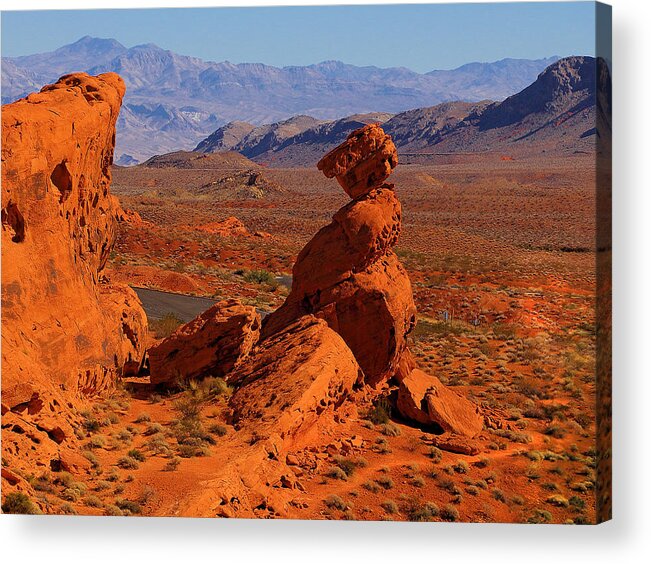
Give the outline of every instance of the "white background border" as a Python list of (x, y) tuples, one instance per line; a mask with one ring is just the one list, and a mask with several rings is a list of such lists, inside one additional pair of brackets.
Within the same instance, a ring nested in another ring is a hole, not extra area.
[[(421, 562), (488, 563), (638, 563), (651, 561), (650, 430), (646, 412), (651, 401), (651, 348), (649, 339), (651, 280), (650, 268), (651, 183), (648, 174), (651, 158), (649, 147), (651, 95), (649, 73), (651, 58), (649, 0), (613, 0), (614, 163), (614, 363), (614, 520), (601, 526), (544, 526), (465, 524), (375, 523), (188, 519), (153, 518), (31, 517), (0, 515), (0, 561), (28, 563), (57, 562), (93, 564), (132, 562), (249, 562), (255, 559), (266, 563), (280, 562), (381, 563)], [(58, 1), (0, 0), (0, 9), (179, 7), (182, 2), (166, 0)], [(275, 5), (275, 1), (192, 0), (190, 6)], [(349, 4), (353, 2), (311, 2), (315, 4)], [(283, 5), (311, 3), (286, 0)], [(388, 3), (357, 0), (358, 4)]]

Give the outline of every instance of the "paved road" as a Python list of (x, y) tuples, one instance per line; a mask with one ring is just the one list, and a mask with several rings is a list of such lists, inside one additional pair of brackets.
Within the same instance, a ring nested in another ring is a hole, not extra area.
[[(166, 313), (172, 313), (185, 323), (191, 320), (211, 307), (216, 301), (212, 299), (168, 292), (132, 286), (140, 299), (149, 321), (161, 319)], [(268, 315), (269, 311), (256, 309), (262, 318)]]
[(132, 287), (140, 299), (149, 320), (155, 320), (160, 319), (167, 313), (173, 313), (184, 322), (190, 321), (213, 305), (216, 301), (211, 299), (181, 294), (170, 293), (146, 288)]

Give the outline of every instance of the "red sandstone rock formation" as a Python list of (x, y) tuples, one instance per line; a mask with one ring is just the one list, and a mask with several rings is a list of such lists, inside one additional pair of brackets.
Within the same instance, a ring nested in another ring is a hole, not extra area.
[(201, 491), (185, 502), (181, 510), (184, 515), (205, 515), (207, 507), (216, 515), (229, 517), (246, 516), (283, 516), (294, 490), (302, 487), (294, 472), (286, 465), (287, 454), (296, 443), (307, 442), (313, 446), (328, 439), (334, 428), (338, 411), (362, 374), (354, 356), (341, 337), (323, 321), (310, 316), (304, 316), (260, 345), (243, 364), (227, 377), (228, 382), (237, 387), (230, 401), (236, 433), (223, 439), (221, 443), (226, 454), (217, 478), (205, 484)]
[(20, 459), (26, 461), (31, 449), (31, 463), (41, 464), (39, 458), (59, 459), (73, 430), (75, 399), (111, 388), (126, 363), (139, 363), (143, 357), (147, 322), (139, 300), (131, 288), (107, 284), (101, 275), (116, 237), (117, 200), (109, 194), (116, 122), (125, 88), (120, 76), (110, 73), (94, 77), (84, 74), (68, 75), (38, 92), (2, 108), (2, 389), (3, 439), (5, 418), (21, 419), (11, 425), (32, 431), (40, 442), (18, 440), (3, 443), (4, 457), (20, 449)]
[(193, 320), (177, 329), (175, 333), (155, 346), (149, 349), (150, 377), (152, 384), (176, 383), (203, 376), (223, 377), (230, 373), (249, 353), (258, 340), (261, 320), (254, 307), (243, 305), (235, 299), (219, 302)]
[(263, 338), (268, 338), (302, 315), (311, 314), (324, 319), (330, 327), (339, 333), (353, 353), (364, 373), (365, 382), (375, 387), (393, 377), (399, 382), (398, 409), (402, 415), (419, 423), (437, 426), (440, 430), (473, 437), (482, 429), (483, 419), (475, 405), (457, 394), (446, 389), (438, 379), (418, 370), (407, 348), (407, 336), (415, 326), (416, 314), (409, 277), (392, 249), (396, 243), (401, 229), (401, 208), (392, 185), (383, 183), (398, 163), (396, 148), (390, 138), (378, 125), (369, 125), (353, 132), (345, 142), (321, 159), (317, 166), (329, 178), (336, 177), (343, 190), (354, 199), (336, 213), (331, 224), (321, 229), (300, 253), (294, 266), (292, 290), (285, 303), (264, 321)]
[(225, 237), (248, 236), (250, 233), (242, 221), (235, 217), (231, 216), (225, 220), (208, 223), (196, 227), (196, 230)]
[(441, 431), (472, 437), (482, 431), (484, 419), (478, 407), (457, 393), (445, 387), (439, 379), (418, 369), (414, 369), (400, 382), (396, 407), (403, 416), (422, 424), (437, 426)]
[(332, 223), (319, 231), (300, 253), (294, 266), (292, 290), (283, 306), (264, 321), (263, 338), (272, 335), (302, 315), (311, 314), (326, 320), (330, 327), (339, 333), (352, 351), (364, 372), (366, 382), (374, 386), (394, 375), (406, 346), (406, 337), (415, 325), (415, 310), (409, 278), (392, 249), (398, 238), (401, 226), (401, 207), (390, 184), (382, 184), (397, 163), (397, 153), (391, 140), (378, 125), (369, 125), (352, 133), (348, 140), (323, 158), (317, 166), (329, 177), (335, 176), (346, 192), (356, 198), (335, 214)]

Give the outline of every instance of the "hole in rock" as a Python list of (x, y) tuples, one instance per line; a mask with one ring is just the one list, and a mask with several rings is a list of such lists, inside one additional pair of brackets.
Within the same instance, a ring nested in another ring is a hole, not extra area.
[(18, 208), (18, 206), (10, 201), (6, 207), (2, 209), (1, 218), (3, 229), (8, 229), (12, 236), (11, 238), (13, 242), (19, 243), (23, 241), (25, 237), (25, 222), (22, 214)]
[(60, 194), (59, 202), (62, 203), (66, 201), (70, 194), (72, 189), (72, 177), (65, 161), (63, 161), (56, 166), (51, 174), (50, 178), (54, 186), (59, 190)]

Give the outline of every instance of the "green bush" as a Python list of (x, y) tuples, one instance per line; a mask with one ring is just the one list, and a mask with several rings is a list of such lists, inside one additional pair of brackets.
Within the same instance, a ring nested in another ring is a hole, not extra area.
[(446, 521), (451, 521), (453, 522), (459, 520), (459, 513), (457, 509), (451, 505), (447, 505), (441, 510), (440, 514), (441, 518)]
[(391, 413), (391, 405), (387, 397), (383, 396), (375, 401), (367, 413), (365, 417), (375, 425), (385, 424), (390, 421)]
[(149, 324), (149, 328), (154, 334), (157, 339), (166, 338), (176, 331), (177, 328), (183, 324), (183, 321), (173, 313), (169, 312), (163, 315), (160, 319), (151, 321)]
[(325, 505), (329, 508), (334, 509), (338, 509), (344, 512), (348, 508), (347, 504), (344, 502), (342, 498), (336, 495), (329, 495), (324, 501)]
[(22, 492), (11, 492), (5, 496), (5, 499), (1, 506), (2, 512), (9, 514), (39, 514), (40, 512), (36, 506), (26, 494)]
[(274, 275), (270, 272), (266, 270), (262, 269), (256, 270), (251, 270), (244, 273), (243, 277), (245, 281), (252, 283), (261, 284), (265, 284), (270, 286), (275, 287), (279, 285)]
[(139, 462), (143, 462), (146, 460), (146, 456), (141, 452), (136, 449), (132, 449), (127, 452), (127, 456), (128, 456), (134, 459)]

